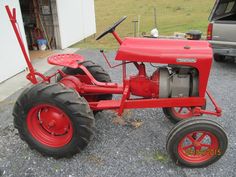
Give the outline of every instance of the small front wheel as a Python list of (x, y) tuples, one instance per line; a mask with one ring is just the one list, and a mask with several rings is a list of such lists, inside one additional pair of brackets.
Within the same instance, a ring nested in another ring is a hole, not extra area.
[(225, 132), (221, 126), (217, 123), (213, 121), (201, 118), (197, 118), (193, 119), (190, 119), (182, 121), (175, 126), (170, 132), (167, 138), (167, 143), (166, 147), (168, 152), (175, 163), (189, 167), (204, 167), (209, 165), (215, 162), (221, 158), (225, 152), (227, 148), (228, 141), (227, 136)]
[(170, 108), (163, 108), (163, 112), (168, 119), (173, 123), (175, 124), (176, 123), (185, 119), (188, 119), (193, 117), (193, 112), (192, 114), (193, 108), (189, 107), (172, 107)]

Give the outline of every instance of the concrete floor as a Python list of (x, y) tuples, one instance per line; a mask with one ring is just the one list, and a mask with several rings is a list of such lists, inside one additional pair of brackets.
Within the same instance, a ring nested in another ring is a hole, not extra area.
[[(0, 84), (0, 102), (7, 98), (9, 96), (16, 92), (18, 90), (24, 88), (27, 84), (31, 83), (26, 79), (26, 76), (28, 72), (26, 71), (22, 71), (22, 72), (5, 81)], [(35, 54), (34, 53), (32, 63), (36, 70), (41, 73), (44, 73), (52, 68), (53, 66), (48, 64), (47, 61), (47, 56), (42, 54), (41, 56), (38, 56)], [(79, 49), (67, 48), (69, 49), (61, 50), (55, 50), (53, 53), (73, 53)], [(47, 54), (51, 54), (52, 53), (47, 53)]]

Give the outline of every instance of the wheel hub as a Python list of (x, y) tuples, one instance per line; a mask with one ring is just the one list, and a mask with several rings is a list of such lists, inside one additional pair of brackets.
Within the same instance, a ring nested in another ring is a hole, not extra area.
[(56, 135), (60, 135), (65, 134), (69, 127), (68, 126), (68, 121), (65, 117), (64, 113), (62, 113), (62, 112), (52, 108), (45, 108), (41, 110), (39, 117), (39, 119), (41, 123), (42, 127), (50, 133)]
[(73, 134), (73, 129), (72, 124), (69, 117), (59, 108), (55, 106), (47, 104), (41, 104), (31, 108), (27, 116), (27, 126), (29, 131), (34, 138), (41, 143), (47, 146), (56, 148), (64, 146), (69, 143), (72, 138)]
[(199, 148), (200, 147), (201, 149), (201, 143), (198, 141), (194, 141), (193, 144), (193, 146), (197, 148), (198, 147)]
[[(216, 137), (211, 132), (203, 131), (198, 131), (190, 133), (182, 139), (179, 143), (178, 148), (178, 152), (181, 157), (182, 158), (187, 161), (191, 163), (200, 163), (208, 160), (212, 158), (215, 155), (210, 153), (212, 151), (214, 151), (218, 149), (219, 143)], [(207, 140), (207, 142), (203, 141), (206, 140)]]

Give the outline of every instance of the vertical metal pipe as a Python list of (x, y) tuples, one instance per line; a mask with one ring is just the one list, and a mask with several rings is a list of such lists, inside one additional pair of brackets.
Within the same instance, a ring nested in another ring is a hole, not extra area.
[(154, 8), (154, 23), (156, 29), (157, 27), (157, 17), (156, 8)]
[(140, 20), (141, 18), (139, 14), (138, 19), (138, 31), (137, 36), (140, 37)]
[(125, 83), (127, 73), (126, 72), (126, 63), (125, 65), (126, 61), (122, 61), (123, 66), (122, 64), (123, 76), (123, 83)]
[(29, 69), (30, 75), (30, 80), (33, 84), (37, 84), (38, 82), (35, 76), (35, 71), (30, 61), (29, 57), (27, 53), (22, 39), (16, 25), (16, 10), (17, 9), (13, 8), (13, 13), (11, 13), (9, 6), (5, 6), (7, 12), (11, 23), (14, 31), (15, 33), (20, 46), (24, 57)]

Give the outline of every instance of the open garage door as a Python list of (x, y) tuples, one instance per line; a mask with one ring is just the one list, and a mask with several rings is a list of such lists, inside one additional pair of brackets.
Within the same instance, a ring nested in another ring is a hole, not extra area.
[(10, 21), (5, 9), (5, 5), (9, 5), (12, 9), (14, 7), (16, 8), (17, 16), (17, 20), (25, 46), (27, 46), (26, 41), (21, 12), (19, 2), (18, 0), (1, 0), (0, 3), (0, 38), (1, 39), (0, 52), (1, 57), (0, 62), (0, 82), (1, 82), (13, 76), (22, 71), (26, 68), (26, 64), (22, 53), (14, 32), (11, 25)]

